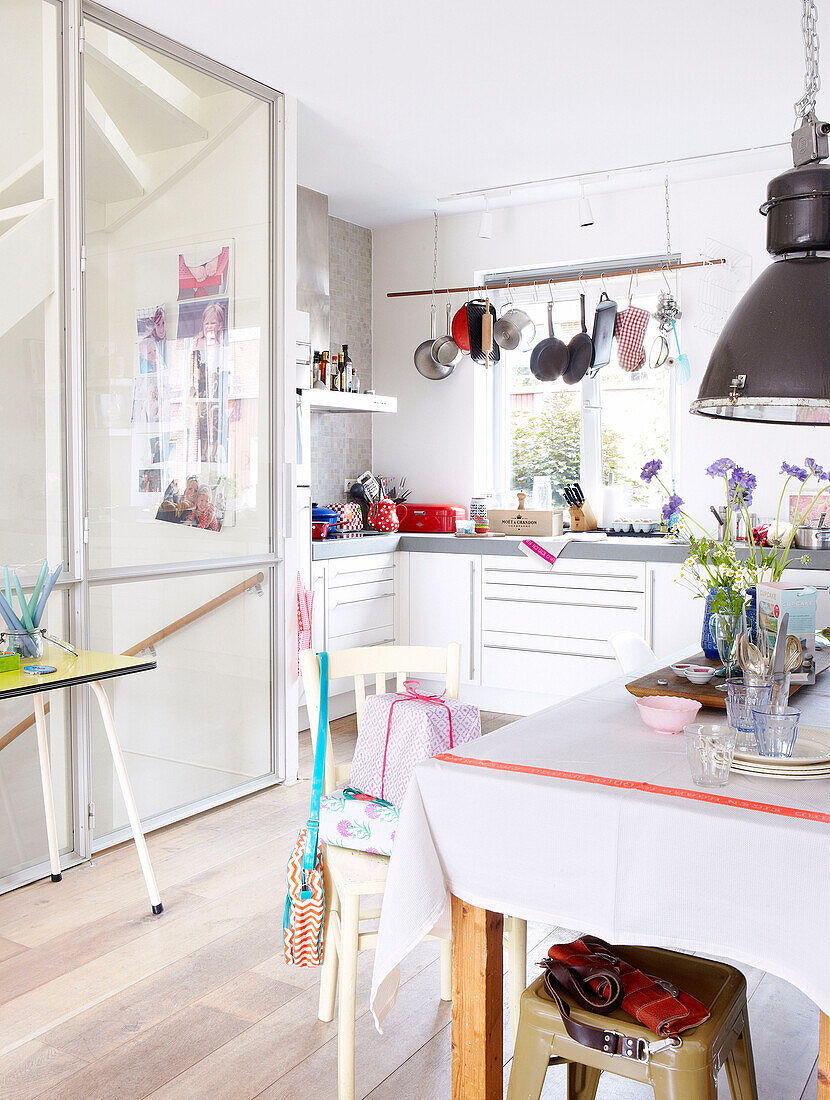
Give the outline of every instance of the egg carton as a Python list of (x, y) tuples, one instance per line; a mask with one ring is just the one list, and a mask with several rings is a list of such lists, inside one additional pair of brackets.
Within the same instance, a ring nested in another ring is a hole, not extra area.
[(610, 535), (624, 535), (628, 534), (649, 535), (660, 535), (659, 522), (652, 520), (642, 520), (616, 519), (606, 527), (606, 532)]

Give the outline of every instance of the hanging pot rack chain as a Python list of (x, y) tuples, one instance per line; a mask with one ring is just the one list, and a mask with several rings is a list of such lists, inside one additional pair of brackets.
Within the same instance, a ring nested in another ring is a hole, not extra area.
[(485, 293), (495, 290), (541, 287), (558, 284), (572, 283), (580, 279), (584, 282), (591, 281), (603, 281), (607, 279), (689, 269), (727, 264), (726, 258), (714, 258), (705, 260), (671, 264), (664, 263), (652, 266), (638, 267), (622, 270), (615, 269), (612, 273), (575, 274), (550, 279), (523, 281), (511, 280), (488, 282), (486, 286), (469, 285), (434, 289), (387, 292), (387, 298), (400, 298), (432, 295), (467, 294), (474, 290), (479, 290)]

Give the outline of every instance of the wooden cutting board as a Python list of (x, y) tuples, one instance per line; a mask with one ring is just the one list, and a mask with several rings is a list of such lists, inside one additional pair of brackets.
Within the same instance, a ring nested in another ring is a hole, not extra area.
[[(668, 666), (626, 684), (627, 690), (636, 697), (659, 696), (672, 696), (697, 700), (707, 707), (726, 709), (726, 693), (715, 685), (724, 683), (723, 678), (714, 678), (706, 685), (694, 685), (684, 677), (680, 677)], [(825, 649), (818, 652), (816, 659), (816, 669), (817, 675), (825, 671), (830, 665), (830, 650)], [(691, 657), (682, 659), (691, 663), (717, 668), (721, 666), (719, 661), (708, 659), (701, 652)], [(797, 684), (790, 684), (790, 697), (802, 687), (809, 685)], [(662, 684), (657, 682), (661, 680), (667, 682)]]

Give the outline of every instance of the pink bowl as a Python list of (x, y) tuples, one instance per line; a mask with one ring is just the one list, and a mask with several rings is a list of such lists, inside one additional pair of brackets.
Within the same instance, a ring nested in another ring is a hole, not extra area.
[(644, 723), (659, 733), (669, 735), (680, 733), (686, 725), (693, 721), (702, 705), (698, 700), (668, 696), (653, 696), (635, 699)]

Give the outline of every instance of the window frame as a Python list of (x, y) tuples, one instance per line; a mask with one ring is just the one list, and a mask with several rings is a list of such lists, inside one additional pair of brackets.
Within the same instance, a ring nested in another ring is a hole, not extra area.
[[(498, 283), (489, 292), (497, 314), (512, 297), (520, 307), (529, 295), (544, 301), (552, 288), (549, 281), (555, 278), (554, 303), (578, 298), (580, 292), (586, 293), (586, 314), (590, 319), (603, 290), (620, 303), (627, 302), (632, 284), (631, 276), (613, 273), (589, 282), (581, 281), (590, 269), (601, 270), (602, 264), (555, 266), (545, 269), (502, 271), (479, 276), (479, 284), (486, 288), (489, 282)], [(511, 434), (509, 421), (507, 369), (497, 369), (487, 372), (486, 386), (485, 451), (485, 472), (488, 491), (497, 495), (512, 493), (511, 458)], [(592, 378), (587, 376), (573, 389), (579, 392), (580, 426), (580, 484), (596, 493), (604, 484), (602, 445), (603, 420), (601, 372)], [(632, 297), (642, 297), (645, 291), (656, 295), (661, 290), (669, 290), (681, 304), (681, 292), (678, 277), (663, 270), (635, 277)], [(673, 371), (670, 375), (668, 403), (668, 429), (672, 468), (677, 469), (680, 459), (680, 442), (678, 424), (680, 390)], [(630, 270), (647, 264), (642, 257), (607, 263), (605, 271)], [(512, 291), (500, 287), (503, 282), (526, 283), (531, 277), (534, 281), (534, 290)], [(680, 255), (671, 255), (671, 263), (680, 263)], [(677, 327), (680, 335), (682, 323), (678, 320)]]

